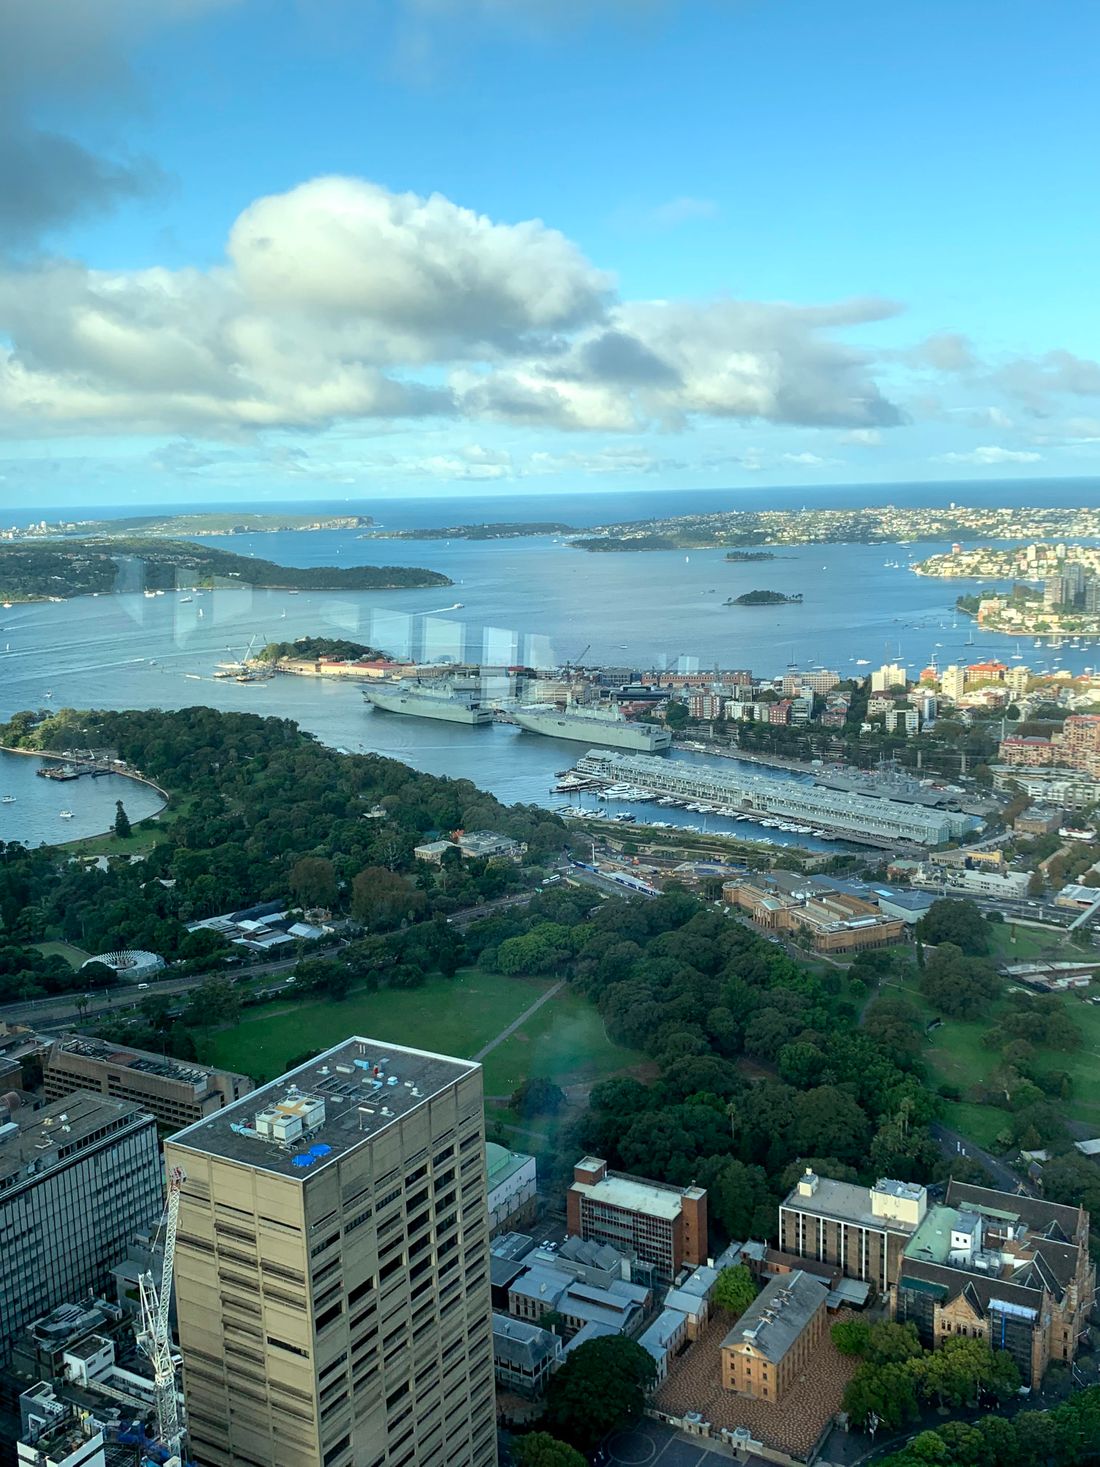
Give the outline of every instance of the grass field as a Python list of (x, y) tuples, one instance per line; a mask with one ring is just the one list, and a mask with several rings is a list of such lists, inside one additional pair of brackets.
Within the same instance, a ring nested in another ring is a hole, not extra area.
[[(1080, 990), (1058, 996), (1083, 1037), (1078, 1051), (1039, 1050), (1035, 1061), (1038, 1072), (1065, 1071), (1072, 1077), (1074, 1094), (1065, 1106), (1068, 1117), (1088, 1125), (1094, 1134), (1100, 1134), (1100, 1007), (1082, 1000)], [(999, 1061), (995, 1051), (985, 1048), (981, 1040), (1005, 1009), (1004, 998), (995, 1000), (980, 1020), (947, 1019), (929, 1035), (924, 1055), (938, 1079), (957, 1085), (964, 1095), (976, 1084), (986, 1080)], [(964, 1101), (947, 1105), (946, 1121), (987, 1146), (1005, 1125), (1005, 1111)], [(938, 1016), (912, 981), (901, 990), (917, 1006), (926, 1021)]]
[(57, 956), (63, 958), (74, 971), (81, 966), (92, 955), (64, 941), (47, 941), (31, 945), (44, 956)]
[(519, 1031), (485, 1058), (485, 1083), (487, 1095), (510, 1095), (524, 1078), (531, 1076), (550, 1078), (564, 1088), (574, 1084), (594, 1082), (635, 1067), (643, 1061), (640, 1053), (614, 1044), (606, 1037), (603, 1022), (595, 1007), (574, 991), (565, 989), (537, 1012)]
[[(247, 1010), (238, 1025), (207, 1035), (200, 1046), (203, 1060), (258, 1077), (271, 1078), (285, 1070), (288, 1061), (308, 1050), (325, 1048), (357, 1032), (389, 1042), (465, 1057), (472, 1055), (515, 1020), (552, 985), (550, 979), (508, 978), (468, 968), (451, 981), (435, 977), (419, 988), (353, 994), (339, 1003), (320, 998)], [(639, 1063), (642, 1056), (614, 1045), (605, 1036), (599, 1014), (578, 995), (565, 990), (536, 1013), (519, 1031), (485, 1058), (486, 1094), (509, 1095), (526, 1075), (548, 1076), (561, 1082), (603, 1078)]]
[(1068, 945), (1062, 931), (1036, 928), (1013, 923), (989, 924), (993, 943), (989, 957), (996, 963), (1012, 964), (1042, 959), (1056, 959), (1074, 955), (1072, 950), (1068, 955), (1065, 950)]

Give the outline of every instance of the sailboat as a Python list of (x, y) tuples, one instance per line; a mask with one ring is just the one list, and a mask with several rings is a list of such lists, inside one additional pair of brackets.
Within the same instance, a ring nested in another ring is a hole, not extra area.
[(1012, 660), (1021, 660), (1023, 655), (1020, 649), (1020, 643), (1017, 642), (1015, 651), (1011, 654)]

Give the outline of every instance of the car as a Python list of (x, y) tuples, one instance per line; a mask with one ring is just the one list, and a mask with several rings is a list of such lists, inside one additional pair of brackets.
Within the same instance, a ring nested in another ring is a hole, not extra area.
[(142, 982), (137, 985), (138, 990), (145, 990), (149, 989), (150, 985), (148, 982)]

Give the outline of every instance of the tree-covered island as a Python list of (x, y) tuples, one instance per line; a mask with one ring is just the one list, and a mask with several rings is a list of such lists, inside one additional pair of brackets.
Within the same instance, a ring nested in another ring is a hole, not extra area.
[(724, 604), (732, 606), (767, 606), (802, 603), (803, 598), (802, 593), (794, 593), (788, 594), (769, 590), (757, 589), (745, 593), (735, 598), (728, 598)]

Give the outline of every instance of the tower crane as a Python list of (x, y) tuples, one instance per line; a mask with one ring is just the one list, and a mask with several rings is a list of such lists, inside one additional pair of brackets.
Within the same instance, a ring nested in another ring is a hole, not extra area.
[(159, 1291), (151, 1268), (139, 1276), (141, 1327), (136, 1342), (152, 1363), (154, 1374), (154, 1392), (158, 1438), (170, 1457), (180, 1458), (183, 1432), (180, 1420), (176, 1384), (176, 1368), (172, 1353), (169, 1319), (181, 1190), (186, 1174), (177, 1166), (169, 1176), (166, 1202), (153, 1244), (153, 1253), (162, 1237), (164, 1250)]

